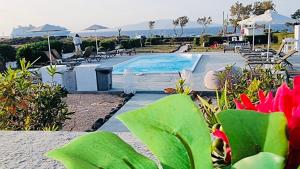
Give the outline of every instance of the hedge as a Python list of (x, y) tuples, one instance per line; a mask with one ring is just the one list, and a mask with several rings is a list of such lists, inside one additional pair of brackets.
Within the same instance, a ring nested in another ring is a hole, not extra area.
[[(107, 51), (114, 50), (116, 45), (116, 40), (106, 39), (108, 40), (102, 40), (100, 43), (100, 50), (105, 51)], [(93, 46), (95, 46), (95, 41), (94, 44)]]
[[(44, 41), (35, 43), (28, 44), (22, 45), (22, 46), (18, 48), (16, 55), (17, 60), (22, 60), (20, 59), (24, 58), (28, 61), (32, 62), (39, 58), (40, 56), (40, 59), (36, 62), (39, 63), (46, 63), (50, 60), (49, 59), (43, 52), (44, 51), (48, 51), (48, 43), (47, 41)], [(62, 46), (63, 46), (62, 42), (58, 41), (50, 41), (51, 49), (55, 49), (59, 52), (63, 51), (62, 50)]]
[(0, 45), (0, 61), (4, 63), (14, 61), (16, 61), (16, 49), (13, 47), (9, 45), (1, 44)]
[(144, 46), (145, 44), (145, 42), (143, 40), (139, 39), (130, 39), (126, 40), (123, 40), (120, 42), (121, 48), (128, 49), (141, 47), (141, 45)]

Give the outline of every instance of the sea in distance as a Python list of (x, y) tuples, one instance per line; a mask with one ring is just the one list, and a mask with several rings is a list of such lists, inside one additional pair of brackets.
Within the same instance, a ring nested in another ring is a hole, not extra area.
[[(95, 36), (97, 33), (97, 36), (104, 36), (106, 37), (117, 36), (119, 31), (110, 29), (108, 30), (100, 30), (96, 32), (93, 31), (89, 32), (76, 32), (81, 36)], [(149, 30), (122, 30), (120, 35), (124, 35), (132, 37), (144, 36), (149, 37), (150, 33), (150, 31)], [(173, 29), (155, 29), (151, 30), (152, 35), (158, 35), (166, 37), (172, 37), (176, 36)], [(202, 31), (202, 28), (184, 28), (184, 32), (182, 36), (187, 37), (192, 37), (199, 36)], [(272, 31), (285, 31), (290, 32), (294, 31), (292, 26), (280, 25), (272, 25), (271, 27)], [(206, 30), (206, 34), (211, 35), (216, 35), (220, 33), (223, 27), (219, 26), (214, 26), (216, 27), (208, 27)], [(233, 31), (233, 27), (228, 27), (228, 32), (232, 32)], [(180, 29), (176, 29), (177, 34), (178, 34), (182, 33)], [(75, 34), (76, 33), (71, 33), (71, 36)]]

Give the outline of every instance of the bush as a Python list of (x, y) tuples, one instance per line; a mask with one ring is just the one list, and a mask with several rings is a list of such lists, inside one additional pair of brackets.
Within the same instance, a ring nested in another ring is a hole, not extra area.
[[(18, 48), (16, 56), (17, 60), (22, 60), (20, 59), (24, 58), (28, 61), (33, 62), (40, 57), (40, 58), (37, 62), (37, 63), (44, 64), (48, 62), (49, 62), (49, 58), (42, 52), (44, 51), (48, 51), (48, 43), (47, 41), (44, 41), (40, 42), (29, 44), (22, 45), (22, 46)], [(51, 49), (55, 49), (59, 52), (61, 52), (63, 44), (59, 41), (50, 41)]]
[[(256, 35), (254, 40), (255, 44), (267, 44), (268, 42), (268, 35)], [(250, 42), (252, 45), (253, 41), (253, 36), (245, 36), (245, 41)]]
[(130, 40), (123, 40), (121, 41), (120, 42), (121, 48), (125, 49), (129, 49), (133, 47), (131, 45), (129, 41)]
[[(96, 42), (92, 40), (86, 40), (82, 41), (81, 49), (82, 47), (83, 51), (86, 47), (93, 46), (93, 48), (96, 44), (95, 45)], [(98, 47), (99, 45), (99, 40), (98, 42)], [(74, 47), (74, 44), (73, 45)]]
[(145, 41), (142, 39), (130, 39), (129, 41), (131, 45), (132, 48), (137, 48), (143, 46), (144, 46)]
[(32, 74), (27, 70), (31, 65), (23, 59), (20, 63), (22, 68), (17, 70), (8, 69), (6, 73), (0, 74), (0, 105), (1, 109), (0, 118), (0, 130), (42, 130), (46, 129), (57, 130), (61, 128), (64, 122), (69, 116), (67, 105), (63, 99), (67, 96), (67, 92), (58, 85), (52, 84), (43, 84), (40, 82), (34, 84), (34, 79)]
[(218, 44), (223, 44), (224, 40), (224, 37), (218, 36), (204, 36), (203, 40), (205, 44), (205, 47), (208, 47), (217, 43)]
[(272, 36), (272, 40), (273, 38), (272, 42), (275, 43), (279, 43), (279, 44), (281, 43), (283, 39), (288, 38), (292, 38), (294, 37), (294, 33), (281, 32), (279, 33), (273, 33)]
[[(127, 40), (123, 40), (120, 42), (121, 46), (121, 48), (128, 49), (141, 47), (141, 41), (140, 39), (129, 39)], [(145, 45), (143, 44), (142, 44), (143, 47)]]
[(74, 45), (72, 41), (62, 41), (62, 49), (63, 53), (71, 53), (75, 51), (75, 49)]
[(162, 44), (162, 40), (159, 36), (159, 38), (148, 38), (146, 39), (146, 43), (152, 45), (161, 45)]
[(116, 41), (115, 40), (111, 40), (109, 39), (107, 40), (102, 40), (100, 44), (100, 48), (101, 50), (106, 51), (114, 50), (116, 45)]
[(4, 63), (7, 62), (16, 61), (16, 49), (13, 47), (9, 45), (3, 45), (5, 44), (1, 45), (0, 43), (0, 62)]
[(196, 46), (200, 46), (200, 38), (195, 37), (193, 41), (193, 44)]

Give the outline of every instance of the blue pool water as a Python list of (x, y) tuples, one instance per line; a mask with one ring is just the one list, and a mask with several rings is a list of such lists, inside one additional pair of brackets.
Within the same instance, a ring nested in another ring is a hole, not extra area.
[(113, 68), (113, 74), (123, 74), (124, 70), (127, 69), (136, 74), (158, 73), (177, 73), (180, 71), (187, 70), (194, 71), (195, 68), (201, 57), (201, 54), (155, 54), (151, 55), (142, 55), (126, 61), (116, 65)]

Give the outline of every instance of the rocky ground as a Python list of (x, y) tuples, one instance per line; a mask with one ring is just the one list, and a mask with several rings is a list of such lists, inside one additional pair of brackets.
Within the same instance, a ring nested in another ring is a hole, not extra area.
[(91, 127), (98, 119), (103, 118), (104, 120), (105, 116), (106, 116), (110, 114), (111, 110), (119, 106), (123, 103), (123, 98), (117, 95), (105, 94), (69, 94), (67, 98), (67, 103), (71, 112), (75, 112), (71, 117), (71, 119), (66, 121), (66, 122), (62, 130), (65, 131), (85, 131), (91, 129)]

